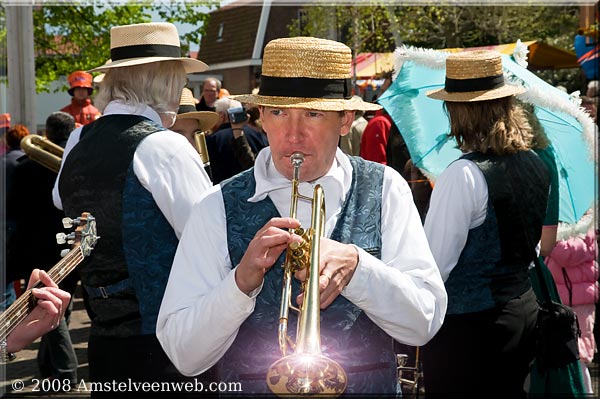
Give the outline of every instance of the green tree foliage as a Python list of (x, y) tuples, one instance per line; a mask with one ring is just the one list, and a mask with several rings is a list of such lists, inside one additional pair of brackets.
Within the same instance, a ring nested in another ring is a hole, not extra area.
[[(123, 2), (99, 2), (94, 6), (77, 5), (65, 6), (36, 6), (33, 10), (35, 66), (36, 74), (36, 88), (38, 92), (50, 92), (50, 82), (58, 80), (75, 70), (88, 70), (103, 64), (110, 58), (110, 28), (114, 26), (146, 22), (157, 20), (190, 24), (199, 29), (181, 36), (182, 50), (183, 54), (187, 53), (191, 44), (198, 44), (209, 16), (207, 12), (211, 7), (217, 7), (218, 2), (214, 0), (206, 0), (192, 4), (181, 1), (158, 3), (151, 1), (137, 2), (133, 5), (123, 5)], [(4, 19), (4, 10), (0, 7), (0, 18)], [(65, 90), (67, 86), (56, 89)], [(0, 34), (4, 34), (4, 28)]]
[[(394, 8), (394, 17), (401, 21), (399, 25), (401, 35), (407, 44), (433, 48), (472, 47), (514, 42), (519, 38), (523, 41), (540, 40), (552, 45), (559, 45), (555, 42), (562, 39), (565, 50), (571, 49), (578, 22), (578, 7), (570, 6), (487, 6), (408, 6)], [(563, 41), (566, 36), (568, 42)]]
[[(469, 47), (491, 45), (517, 41), (539, 40), (569, 50), (573, 49), (573, 38), (578, 26), (578, 7), (574, 6), (408, 6), (384, 7), (376, 3), (366, 6), (359, 6), (314, 6), (306, 7), (303, 17), (292, 22), (289, 27), (291, 36), (308, 35), (339, 40), (352, 47), (359, 43), (359, 52), (378, 52), (387, 51), (402, 43), (422, 47), (434, 48)], [(335, 33), (332, 38), (332, 26)]]
[(361, 6), (311, 6), (305, 8), (301, 18), (293, 21), (288, 27), (291, 37), (305, 35), (326, 38), (344, 42), (356, 52), (383, 52), (392, 51), (395, 47), (393, 37), (390, 33), (390, 25), (387, 12), (385, 8), (377, 5), (365, 6), (366, 2), (360, 2)]
[[(316, 6), (306, 7), (304, 17), (292, 22), (289, 27), (291, 36), (305, 35), (329, 38), (343, 42), (353, 49), (354, 53), (391, 51), (401, 44), (438, 49), (460, 47), (473, 47), (515, 42), (518, 38), (522, 41), (538, 40), (568, 51), (574, 51), (573, 42), (578, 26), (579, 10), (577, 6), (425, 6), (384, 6), (373, 1), (370, 5), (356, 7), (350, 6)], [(581, 82), (579, 69), (569, 69), (557, 71), (544, 71), (539, 74), (551, 83), (565, 85), (569, 91), (578, 89)]]

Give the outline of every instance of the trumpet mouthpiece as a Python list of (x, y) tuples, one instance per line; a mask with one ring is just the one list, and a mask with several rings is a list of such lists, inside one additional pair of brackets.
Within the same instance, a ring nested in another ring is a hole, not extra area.
[(304, 160), (304, 154), (303, 154), (299, 152), (295, 152), (297, 153), (293, 153), (290, 158), (291, 162), (294, 166), (301, 166)]

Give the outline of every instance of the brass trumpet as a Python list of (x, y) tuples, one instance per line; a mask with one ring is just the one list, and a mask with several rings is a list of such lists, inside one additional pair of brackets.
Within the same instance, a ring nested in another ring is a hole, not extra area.
[(64, 149), (45, 138), (36, 134), (31, 134), (24, 137), (20, 142), (20, 146), (24, 153), (31, 159), (37, 162), (56, 173), (59, 173), (61, 161), (64, 151)]
[[(289, 230), (303, 237), (303, 243), (289, 246), (284, 264), (283, 286), (279, 322), (278, 336), (279, 344), (283, 357), (271, 365), (267, 373), (267, 383), (272, 392), (279, 396), (304, 394), (309, 395), (325, 395), (336, 397), (343, 393), (347, 384), (347, 375), (338, 363), (324, 356), (321, 351), (320, 334), (319, 250), (324, 228), (325, 214), (325, 206), (323, 190), (320, 185), (316, 185), (312, 198), (301, 195), (298, 191), (300, 168), (304, 161), (304, 156), (300, 153), (294, 153), (291, 157), (293, 172), (290, 217), (296, 218), (297, 203), (299, 199), (312, 201), (311, 227), (305, 231), (301, 228)], [(293, 274), (303, 268), (307, 268), (307, 277), (303, 284), (304, 298), (301, 308), (291, 305), (291, 286)], [(287, 333), (289, 309), (299, 312), (296, 344), (292, 342)], [(288, 342), (294, 349), (294, 354), (287, 355)]]
[(212, 181), (212, 172), (210, 164), (209, 155), (207, 148), (206, 141), (206, 136), (205, 132), (198, 131), (194, 133), (195, 150), (199, 153), (203, 166), (209, 177)]

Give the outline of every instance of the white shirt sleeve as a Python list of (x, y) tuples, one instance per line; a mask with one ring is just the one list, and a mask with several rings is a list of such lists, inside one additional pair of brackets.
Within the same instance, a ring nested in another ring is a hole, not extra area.
[(455, 266), (466, 243), (469, 230), (481, 225), (484, 221), (487, 213), (487, 184), (482, 172), (473, 162), (466, 160), (458, 160), (450, 165), (440, 176), (435, 184), (425, 222), (425, 229), (430, 247), (444, 281), (446, 281)]
[(157, 321), (157, 335), (165, 351), (178, 370), (185, 375), (196, 375), (205, 371), (213, 365), (222, 357), (233, 342), (241, 325), (254, 310), (256, 292), (250, 297), (240, 291), (235, 281), (235, 269), (231, 270), (231, 263), (227, 248), (227, 235), (224, 220), (225, 211), (219, 186), (214, 186), (200, 203), (193, 208), (190, 219), (185, 228), (176, 253)]
[(175, 231), (176, 236), (180, 238), (191, 211), (193, 204), (197, 202), (205, 191), (213, 185), (204, 169), (199, 156), (183, 135), (169, 131), (161, 131), (148, 136), (142, 140), (135, 151), (133, 161), (133, 170), (143, 187), (152, 193), (153, 198), (161, 211)]
[(359, 263), (352, 279), (342, 293), (345, 297), (359, 307), (381, 328), (398, 341), (411, 345), (422, 345), (429, 341), (441, 327), (447, 307), (447, 297), (443, 282), (428, 245), (418, 212), (413, 201), (411, 191), (404, 179), (390, 168), (386, 168), (384, 179), (382, 213), (382, 247), (381, 260), (359, 249)]

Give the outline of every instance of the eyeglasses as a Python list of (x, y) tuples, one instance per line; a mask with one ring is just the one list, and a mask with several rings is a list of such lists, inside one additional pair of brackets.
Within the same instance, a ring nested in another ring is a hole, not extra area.
[(203, 89), (203, 92), (208, 92), (217, 93), (217, 90), (207, 89)]

